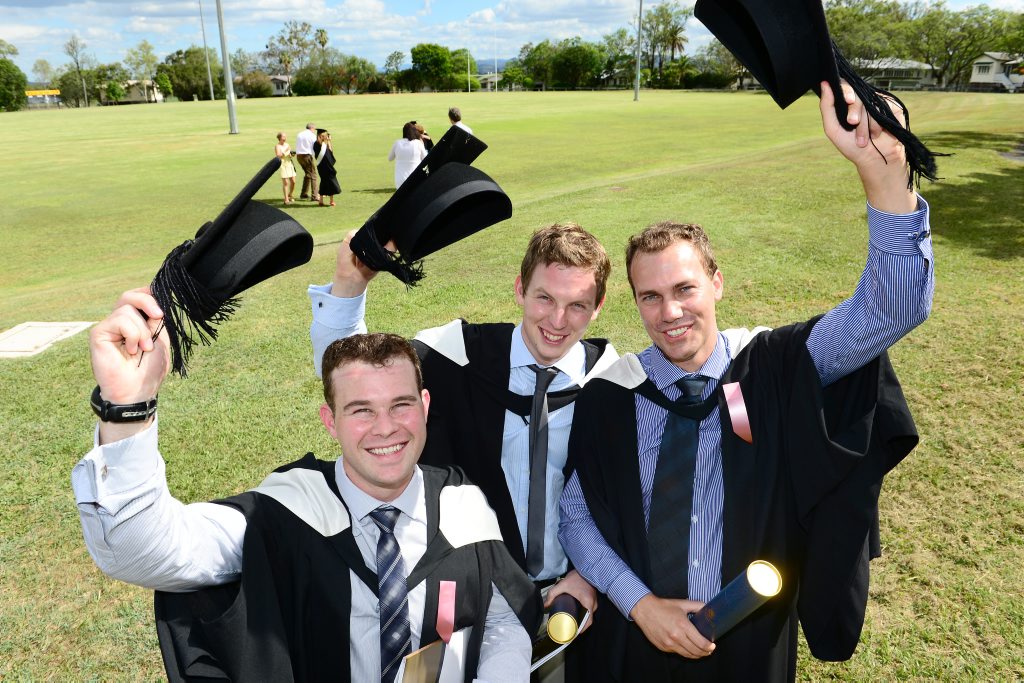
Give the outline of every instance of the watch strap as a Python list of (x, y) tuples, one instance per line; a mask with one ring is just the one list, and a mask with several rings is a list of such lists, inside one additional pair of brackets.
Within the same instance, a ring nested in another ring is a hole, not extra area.
[(100, 420), (104, 422), (120, 423), (141, 422), (149, 419), (155, 414), (157, 407), (157, 396), (147, 401), (130, 404), (115, 404), (105, 400), (101, 396), (100, 388), (97, 384), (93, 391), (90, 400), (91, 407)]

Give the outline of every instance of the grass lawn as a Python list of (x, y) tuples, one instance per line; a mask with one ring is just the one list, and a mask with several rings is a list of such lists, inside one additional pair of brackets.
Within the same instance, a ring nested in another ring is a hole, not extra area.
[[(0, 331), (27, 320), (100, 320), (123, 290), (148, 283), (166, 253), (217, 213), (271, 154), (278, 129), (293, 137), (309, 120), (332, 130), (343, 192), (334, 210), (300, 202), (287, 209), (313, 234), (318, 245), (310, 264), (251, 289), (214, 346), (197, 350), (188, 380), (170, 379), (161, 392), (162, 445), (171, 489), (181, 500), (204, 500), (252, 488), (274, 467), (311, 450), (327, 458), (335, 453), (316, 417), (320, 390), (309, 360), (307, 283), (329, 281), (337, 241), (384, 203), (393, 183), (387, 152), (405, 120), (416, 119), (438, 138), (455, 103), (490, 149), (475, 163), (500, 183), (514, 201), (514, 217), (427, 260), (427, 280), (410, 292), (386, 276), (375, 283), (368, 313), (369, 326), (407, 334), (460, 316), (478, 322), (517, 319), (511, 287), (529, 232), (554, 221), (575, 220), (603, 239), (615, 263), (606, 309), (590, 331), (612, 339), (620, 351), (637, 351), (647, 345), (622, 269), (624, 240), (645, 225), (668, 217), (703, 224), (712, 236), (727, 285), (719, 326), (779, 325), (824, 311), (850, 294), (863, 266), (866, 243), (862, 194), (853, 167), (841, 159), (821, 133), (816, 99), (804, 98), (783, 113), (763, 94), (644, 92), (635, 104), (630, 92), (367, 96), (238, 101), (239, 135), (230, 136), (224, 102), (25, 112), (0, 116), (5, 137), (21, 146), (0, 169)], [(1024, 146), (1024, 98), (1004, 95), (908, 94), (915, 130), (934, 150), (956, 152), (939, 162), (943, 181), (922, 190), (931, 205), (938, 281), (932, 318), (891, 351), (922, 436), (920, 447), (886, 480), (882, 506), (883, 558), (875, 562), (869, 609), (860, 647), (851, 662), (825, 665), (801, 651), (800, 678), (1013, 680), (1024, 677), (1024, 428), (1020, 419), (1024, 358), (1019, 338), (1024, 329), (1024, 162), (1001, 155)], [(84, 333), (29, 359), (0, 361), (0, 618), (0, 679), (160, 679), (163, 673), (152, 621), (152, 594), (102, 577), (85, 551), (69, 481), (70, 468), (90, 448), (94, 421), (86, 401), (93, 385)], [(257, 197), (281, 207), (280, 182), (274, 178)]]

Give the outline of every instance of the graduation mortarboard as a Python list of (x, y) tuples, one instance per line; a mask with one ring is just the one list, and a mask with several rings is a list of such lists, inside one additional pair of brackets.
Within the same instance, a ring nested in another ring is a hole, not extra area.
[(198, 230), (194, 239), (188, 239), (168, 254), (151, 285), (152, 294), (162, 309), (172, 351), (172, 369), (181, 376), (185, 376), (189, 358), (195, 343), (207, 344), (216, 338), (215, 325), (227, 319), (238, 306), (236, 296), (253, 285), (309, 261), (313, 248), (312, 236), (286, 212), (250, 199), (280, 167), (280, 160), (275, 157), (266, 164), (212, 222), (207, 222)]
[(328, 132), (327, 129), (317, 128), (316, 131), (316, 135), (318, 136), (324, 133)]
[[(909, 129), (909, 111), (897, 97), (868, 83), (857, 74), (835, 45), (830, 36), (821, 0), (697, 0), (693, 14), (754, 76), (781, 108), (785, 108), (811, 89), (820, 95), (820, 81), (827, 81), (835, 95), (835, 108), (839, 123), (848, 130), (854, 129), (847, 122), (847, 107), (840, 85), (840, 79), (845, 80), (853, 89), (872, 118), (904, 145), (910, 167), (909, 186), (922, 177), (936, 181), (935, 155)], [(890, 99), (902, 109), (907, 126), (902, 125), (892, 112), (885, 98)]]
[[(463, 129), (453, 126), (434, 145), (425, 158), (382, 207), (367, 220), (350, 242), (351, 249), (364, 264), (373, 270), (390, 272), (407, 285), (413, 285), (424, 276), (420, 259), (513, 215), (511, 201), (497, 183), (484, 173), (470, 165), (486, 148), (485, 144)], [(389, 252), (384, 246), (393, 239), (399, 253)]]

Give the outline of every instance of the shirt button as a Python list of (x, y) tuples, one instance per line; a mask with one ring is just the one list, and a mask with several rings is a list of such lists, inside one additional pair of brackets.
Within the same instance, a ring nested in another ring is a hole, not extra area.
[(374, 611), (379, 614), (380, 608), (379, 602), (374, 605)]
[(698, 521), (698, 516), (696, 515), (692, 515), (691, 518), (691, 523), (697, 523)]
[(699, 560), (695, 559), (694, 559), (692, 563), (692, 566), (696, 568), (697, 567), (699, 567)]
[(103, 465), (100, 471), (101, 479), (105, 480), (108, 476), (109, 472), (107, 465)]
[(907, 238), (911, 240), (917, 240), (918, 236), (918, 232), (910, 232), (908, 233), (907, 234)]
[(322, 308), (323, 306), (323, 302), (318, 302), (318, 308)]

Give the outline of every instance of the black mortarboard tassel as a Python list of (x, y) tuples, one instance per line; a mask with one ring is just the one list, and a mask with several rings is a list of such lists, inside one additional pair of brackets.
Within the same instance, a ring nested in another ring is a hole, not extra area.
[(216, 326), (228, 318), (238, 306), (237, 295), (255, 284), (309, 261), (313, 247), (312, 236), (289, 215), (275, 208), (251, 199), (262, 186), (280, 167), (280, 159), (274, 158), (266, 164), (212, 222), (207, 222), (197, 232), (195, 237), (174, 248), (166, 258), (151, 284), (152, 294), (164, 313), (164, 324), (168, 332), (172, 356), (172, 369), (184, 378), (193, 348), (197, 343), (208, 344), (217, 337)]
[[(854, 128), (847, 123), (847, 105), (841, 93), (840, 78), (848, 83), (863, 103), (867, 112), (876, 122), (904, 145), (910, 170), (907, 186), (914, 187), (923, 177), (933, 181), (938, 177), (934, 156), (947, 156), (931, 152), (909, 129), (909, 110), (897, 97), (868, 83), (856, 73), (831, 40), (821, 0), (697, 0), (693, 13), (750, 72), (783, 109), (811, 89), (820, 96), (820, 81), (827, 81), (835, 94), (835, 107), (838, 120), (847, 131)], [(901, 125), (886, 102), (887, 97), (902, 108), (906, 125)]]
[[(460, 127), (452, 126), (430, 151), (424, 160), (402, 184), (385, 204), (368, 219), (350, 242), (351, 249), (364, 264), (373, 270), (389, 272), (407, 285), (414, 285), (423, 277), (422, 258), (512, 215), (511, 201), (500, 187), (487, 175), (469, 165), (486, 149), (486, 145)], [(393, 239), (399, 252), (390, 252), (383, 246)]]

